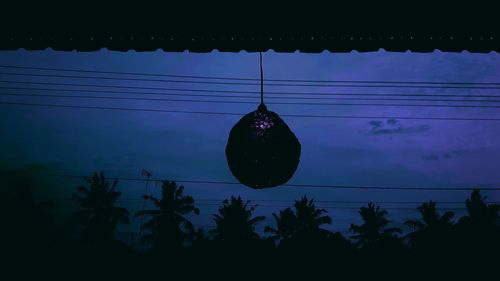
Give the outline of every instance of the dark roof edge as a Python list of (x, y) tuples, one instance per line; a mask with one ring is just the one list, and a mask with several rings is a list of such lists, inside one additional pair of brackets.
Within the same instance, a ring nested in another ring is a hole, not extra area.
[(62, 35), (42, 34), (0, 34), (0, 50), (15, 50), (19, 49), (34, 50), (43, 50), (49, 48), (60, 51), (97, 51), (104, 48), (114, 51), (150, 51), (163, 50), (169, 52), (210, 52), (216, 50), (223, 52), (237, 52), (242, 51), (253, 52), (273, 50), (277, 52), (294, 52), (317, 53), (325, 51), (336, 52), (349, 52), (353, 51), (366, 52), (377, 51), (381, 49), (393, 52), (431, 52), (435, 50), (446, 52), (483, 52), (500, 51), (500, 39), (496, 34), (484, 32), (483, 34), (456, 34), (452, 33), (406, 34), (336, 34), (314, 33), (305, 34), (247, 35), (176, 35), (164, 33), (134, 33), (126, 34), (122, 33), (96, 34), (90, 32), (85, 34), (79, 33)]

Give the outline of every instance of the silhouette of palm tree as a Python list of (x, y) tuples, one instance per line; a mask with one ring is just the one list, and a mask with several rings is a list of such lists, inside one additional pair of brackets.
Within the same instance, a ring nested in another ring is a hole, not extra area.
[(449, 227), (453, 225), (452, 218), (454, 217), (454, 213), (450, 211), (445, 212), (442, 216), (439, 214), (436, 207), (436, 202), (430, 201), (422, 204), (417, 208), (421, 216), (421, 220), (408, 220), (404, 223), (417, 231), (420, 231), (425, 229)]
[(485, 196), (481, 196), (479, 189), (475, 189), (471, 194), (470, 198), (466, 200), (467, 215), (463, 216), (459, 221), (457, 226), (460, 237), (460, 244), (465, 248), (464, 252), (477, 253), (484, 250), (483, 255), (486, 251), (487, 248), (490, 253), (500, 251), (500, 234), (499, 219), (500, 205), (496, 204), (487, 204)]
[(243, 243), (246, 241), (256, 240), (260, 238), (258, 234), (255, 231), (255, 225), (266, 218), (263, 216), (252, 217), (252, 213), (255, 209), (255, 206), (249, 207), (249, 201), (244, 202), (241, 197), (237, 197), (232, 197), (228, 200), (226, 199), (222, 202), (223, 204), (218, 210), (218, 214), (214, 215), (214, 220), (216, 224), (216, 228), (211, 231), (215, 240), (231, 243)]
[(358, 245), (363, 247), (368, 246), (374, 245), (379, 242), (386, 240), (388, 238), (397, 238), (396, 233), (401, 233), (401, 229), (397, 228), (386, 228), (389, 223), (386, 217), (388, 213), (384, 210), (381, 210), (379, 206), (375, 206), (374, 204), (370, 202), (367, 207), (360, 207), (359, 213), (363, 220), (363, 224), (359, 225), (351, 224), (350, 231), (354, 233), (351, 237), (356, 241)]
[(193, 225), (185, 216), (191, 213), (199, 215), (199, 209), (194, 206), (194, 199), (190, 196), (184, 194), (184, 186), (178, 186), (175, 181), (164, 181), (162, 185), (162, 198), (158, 199), (152, 196), (147, 195), (143, 195), (143, 198), (152, 202), (157, 209), (147, 210), (141, 210), (136, 213), (136, 217), (147, 216), (153, 217), (143, 225), (143, 229), (152, 232), (143, 236), (143, 242), (149, 242), (157, 250), (177, 250), (183, 247), (185, 239), (193, 238), (195, 234), (195, 229)]
[(449, 256), (450, 263), (459, 268), (467, 268), (470, 272), (474, 272), (475, 278), (477, 279), (477, 273), (483, 273), (489, 276), (496, 273), (497, 265), (499, 261), (500, 241), (500, 228), (498, 224), (499, 216), (500, 206), (496, 204), (486, 204), (486, 197), (481, 196), (479, 189), (474, 189), (466, 202), (467, 214), (461, 218), (454, 228), (454, 248), (452, 252)]
[(285, 241), (289, 240), (322, 235), (326, 237), (332, 232), (319, 228), (325, 224), (331, 224), (332, 221), (330, 217), (323, 214), (328, 212), (324, 209), (317, 209), (313, 200), (308, 200), (306, 196), (294, 202), (295, 213), (291, 208), (288, 208), (281, 210), (279, 215), (272, 213), (276, 221), (276, 229), (269, 226), (265, 227), (265, 232), (270, 232), (275, 240)]
[(76, 189), (81, 194), (74, 193), (73, 197), (79, 205), (81, 209), (70, 213), (69, 226), (74, 226), (79, 225), (84, 227), (82, 238), (95, 242), (100, 241), (109, 241), (113, 239), (114, 234), (116, 227), (119, 222), (129, 223), (128, 210), (124, 208), (114, 206), (121, 193), (115, 190), (117, 183), (117, 179), (110, 185), (106, 179), (102, 170), (99, 176), (96, 172), (91, 178), (84, 178), (90, 186), (89, 187), (81, 186)]
[(436, 207), (436, 202), (430, 201), (422, 204), (417, 208), (421, 216), (421, 220), (407, 220), (405, 224), (415, 230), (407, 235), (407, 237), (412, 247), (423, 251), (427, 251), (431, 248), (435, 249), (442, 246), (445, 246), (445, 240), (449, 238), (450, 232), (452, 228), (453, 224), (452, 218), (454, 217), (454, 213), (450, 211), (445, 212), (443, 215), (440, 215)]
[(299, 222), (295, 214), (290, 207), (283, 210), (280, 210), (279, 215), (273, 214), (274, 219), (275, 217), (276, 223), (276, 229), (269, 226), (265, 226), (265, 232), (271, 232), (273, 240), (290, 240), (295, 236), (297, 231), (299, 227)]
[(490, 228), (498, 226), (500, 215), (499, 216), (500, 209), (500, 205), (496, 204), (486, 204), (486, 197), (481, 196), (479, 189), (474, 189), (469, 199), (466, 200), (467, 215), (461, 218), (459, 223), (476, 227), (483, 228)]

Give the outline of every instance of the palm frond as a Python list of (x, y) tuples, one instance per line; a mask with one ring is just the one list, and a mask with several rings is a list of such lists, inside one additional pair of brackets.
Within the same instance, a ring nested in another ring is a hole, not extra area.
[(265, 220), (265, 216), (258, 216), (256, 217), (255, 217), (249, 220), (248, 223), (251, 225), (255, 224), (261, 221)]

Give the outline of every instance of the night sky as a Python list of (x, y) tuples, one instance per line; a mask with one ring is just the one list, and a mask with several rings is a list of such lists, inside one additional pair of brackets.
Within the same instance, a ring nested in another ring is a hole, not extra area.
[[(230, 129), (241, 116), (101, 110), (4, 105), (0, 105), (0, 168), (60, 174), (88, 175), (103, 169), (108, 176), (140, 178), (142, 168), (151, 171), (154, 178), (174, 180), (235, 181), (226, 163), (225, 147)], [(500, 121), (439, 121), (435, 120), (302, 118), (282, 116), (301, 142), (302, 152), (298, 169), (289, 183), (298, 184), (443, 188), (448, 187), (500, 187)], [(426, 53), (357, 52), (308, 54), (300, 53), (278, 53), (271, 51), (264, 53), (264, 77), (270, 79), (349, 80), (453, 82), (500, 82), (500, 55), (496, 53), (477, 54), (432, 52)], [(229, 77), (259, 78), (258, 53), (220, 53), (112, 52), (105, 50), (90, 53), (20, 50), (0, 52), (0, 65), (9, 65), (127, 72)], [(239, 195), (258, 204), (257, 213), (267, 215), (267, 221), (259, 226), (274, 223), (270, 214), (284, 208), (303, 195), (322, 201), (335, 200), (368, 202), (403, 201), (419, 202), (431, 199), (438, 201), (465, 201), (469, 191), (449, 191), (342, 189), (310, 187), (280, 187), (263, 190), (253, 190), (242, 185), (200, 184), (186, 183), (186, 192), (197, 200), (214, 199), (220, 201), (232, 195)], [(283, 114), (363, 116), (426, 116), (478, 118), (500, 118), (499, 108), (414, 107), (288, 105), (273, 104), (274, 99), (266, 99), (267, 109)], [(155, 97), (159, 98), (251, 101), (255, 104), (237, 104), (126, 100), (110, 100), (0, 95), (0, 102), (64, 104), (194, 111), (234, 112), (244, 114), (257, 108), (260, 96), (256, 94), (251, 98)], [(0, 80), (52, 83), (65, 83), (214, 90), (259, 91), (259, 85), (217, 85), (18, 76), (0, 74)], [(264, 92), (301, 92), (305, 98), (319, 92), (338, 93), (442, 94), (461, 95), (497, 94), (500, 90), (459, 89), (383, 88), (300, 87), (265, 86)], [(68, 199), (83, 179), (36, 176), (35, 192), (41, 197), (57, 199), (56, 204), (63, 209), (72, 204)], [(327, 208), (334, 221), (330, 229), (346, 232), (350, 223), (360, 222), (356, 210), (362, 203), (317, 203)], [(118, 93), (65, 93), (61, 91), (5, 89), (5, 87), (30, 87), (64, 89), (71, 87), (0, 82), (1, 94), (50, 94), (110, 96), (125, 95)], [(118, 187), (123, 193), (121, 203), (134, 213), (142, 207), (140, 196), (144, 193), (145, 183), (120, 181)], [(416, 204), (380, 203), (389, 209), (389, 218), (399, 227), (403, 220), (416, 217)], [(202, 214), (191, 218), (196, 225), (207, 227), (213, 225), (212, 216), (217, 210), (218, 201), (198, 201)], [(56, 73), (45, 71), (0, 68), (0, 72), (37, 73)], [(120, 231), (138, 231), (138, 221), (134, 219), (129, 226), (121, 226)], [(499, 192), (484, 192), (492, 202), (500, 200)], [(318, 100), (313, 102), (336, 103), (364, 103), (359, 101)], [(419, 102), (423, 104), (453, 104), (449, 102)], [(463, 204), (441, 205), (437, 207), (463, 207)], [(149, 185), (153, 193), (158, 194), (159, 186)], [(57, 72), (66, 75), (100, 75)], [(162, 92), (157, 90), (140, 90), (151, 93)], [(100, 76), (131, 77), (107, 74)], [(480, 105), (484, 103), (452, 103)], [(401, 104), (411, 102), (399, 101), (392, 103)], [(379, 101), (368, 101), (374, 103), (391, 103)], [(78, 87), (83, 90), (96, 88)]]

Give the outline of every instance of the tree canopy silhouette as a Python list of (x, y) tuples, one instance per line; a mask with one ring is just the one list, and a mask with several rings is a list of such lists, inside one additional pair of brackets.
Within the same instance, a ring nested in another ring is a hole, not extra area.
[(242, 243), (261, 238), (255, 231), (255, 225), (266, 218), (263, 216), (259, 216), (253, 217), (252, 214), (255, 209), (255, 206), (249, 206), (250, 201), (244, 202), (241, 197), (232, 197), (229, 199), (222, 200), (223, 205), (218, 210), (218, 214), (214, 214), (214, 220), (216, 224), (216, 228), (211, 231), (215, 240), (223, 241), (229, 243)]
[(90, 178), (84, 178), (90, 187), (80, 186), (76, 190), (80, 193), (74, 193), (73, 197), (81, 209), (70, 213), (69, 226), (83, 226), (82, 238), (89, 241), (98, 242), (111, 241), (114, 237), (114, 233), (119, 222), (129, 223), (129, 211), (124, 208), (115, 206), (116, 201), (121, 196), (121, 192), (115, 190), (118, 181), (114, 180), (112, 184), (107, 181), (102, 170), (100, 174), (96, 173)]
[(487, 204), (485, 196), (481, 196), (479, 189), (475, 189), (471, 194), (470, 198), (466, 200), (467, 215), (461, 218), (460, 221), (461, 224), (468, 225), (472, 227), (481, 228), (493, 228), (498, 226), (499, 222), (500, 214), (499, 216), (500, 209), (500, 205), (496, 204)]
[(384, 210), (370, 202), (367, 207), (361, 207), (358, 213), (362, 216), (363, 223), (360, 225), (351, 224), (350, 231), (354, 233), (351, 237), (357, 242), (358, 246), (365, 247), (374, 245), (387, 239), (388, 238), (395, 238), (397, 233), (401, 233), (401, 229), (393, 227), (388, 229), (389, 220), (386, 217), (388, 213)]
[(496, 204), (487, 204), (485, 196), (481, 196), (479, 189), (475, 189), (466, 201), (467, 214), (460, 219), (457, 228), (458, 232), (457, 248), (463, 253), (469, 257), (474, 257), (473, 262), (482, 266), (487, 265), (492, 265), (497, 258), (500, 250), (500, 234), (499, 219), (500, 205)]
[(149, 242), (155, 250), (164, 251), (173, 251), (178, 250), (184, 246), (184, 240), (193, 238), (195, 234), (195, 229), (193, 225), (185, 216), (191, 213), (198, 215), (200, 210), (194, 206), (194, 199), (190, 196), (184, 194), (184, 186), (178, 186), (175, 181), (164, 181), (162, 185), (162, 197), (159, 199), (149, 195), (143, 195), (144, 199), (152, 202), (156, 209), (138, 211), (135, 216), (148, 216), (152, 218), (141, 227), (151, 232), (143, 236), (143, 242)]
[(332, 220), (328, 215), (322, 215), (328, 212), (324, 209), (317, 209), (313, 200), (308, 200), (306, 195), (299, 200), (296, 200), (293, 206), (294, 210), (287, 208), (280, 211), (279, 215), (272, 213), (276, 221), (276, 229), (268, 226), (264, 230), (272, 234), (273, 239), (286, 243), (290, 241), (306, 239), (307, 237), (311, 237), (319, 238), (319, 236), (328, 237), (331, 233), (330, 231), (320, 228), (323, 224), (331, 224)]
[(52, 216), (53, 202), (48, 200), (42, 201), (37, 201), (33, 193), (33, 187), (31, 179), (24, 178), (17, 178), (10, 183), (0, 188), (0, 220), (2, 231), (0, 231), (0, 247), (4, 253), (9, 251), (10, 254), (19, 253), (35, 249), (40, 252), (48, 249), (50, 244), (55, 240), (54, 223)]
[(408, 220), (404, 223), (415, 231), (409, 233), (407, 237), (409, 238), (411, 247), (425, 249), (429, 246), (434, 247), (442, 246), (444, 241), (450, 234), (451, 229), (453, 226), (452, 218), (454, 217), (454, 212), (448, 211), (441, 215), (439, 213), (436, 206), (436, 202), (430, 201), (422, 204), (417, 208), (421, 217), (421, 220)]
[[(184, 194), (184, 188), (173, 181), (163, 181), (161, 199), (147, 194), (142, 197), (153, 204), (154, 208), (137, 212), (135, 216), (150, 218), (142, 227), (147, 233), (142, 240), (152, 245), (152, 251), (139, 251), (113, 237), (118, 223), (128, 221), (128, 211), (115, 205), (121, 194), (116, 188), (117, 180), (109, 182), (101, 171), (86, 179), (88, 186), (79, 186), (74, 196), (79, 209), (71, 213), (68, 222), (71, 226), (78, 226), (83, 240), (65, 239), (66, 232), (49, 227), (50, 216), (48, 203), (38, 203), (27, 181), (18, 182), (11, 190), (0, 190), (0, 219), (4, 228), (1, 233), (2, 254), (11, 260), (21, 261), (48, 268), (54, 264), (74, 273), (84, 265), (90, 271), (103, 271), (128, 277), (131, 272), (140, 272), (141, 276), (150, 275), (164, 276), (167, 270), (182, 273), (195, 269), (203, 277), (212, 270), (217, 277), (222, 271), (238, 273), (251, 267), (255, 273), (272, 271), (270, 276), (295, 277), (298, 270), (305, 271), (310, 276), (334, 272), (336, 276), (345, 276), (353, 280), (381, 277), (398, 280), (420, 280), (430, 276), (445, 279), (456, 279), (468, 275), (474, 277), (496, 274), (496, 267), (500, 259), (500, 205), (488, 203), (478, 190), (474, 190), (465, 202), (467, 212), (456, 224), (453, 220), (453, 212), (439, 212), (436, 202), (430, 201), (417, 206), (419, 217), (404, 222), (413, 231), (403, 238), (398, 235), (402, 229), (390, 227), (387, 211), (372, 203), (358, 209), (363, 223), (351, 226), (353, 244), (338, 232), (334, 233), (322, 227), (333, 222), (325, 209), (317, 208), (313, 200), (303, 196), (291, 206), (273, 214), (275, 225), (265, 227), (264, 231), (271, 234), (271, 238), (261, 238), (256, 227), (265, 217), (253, 215), (256, 207), (239, 197), (231, 197), (223, 201), (213, 218), (217, 227), (207, 235), (203, 229), (196, 229), (187, 216), (200, 213), (192, 197)], [(50, 253), (59, 258), (45, 259)]]
[(436, 207), (436, 203), (431, 200), (422, 204), (417, 208), (421, 216), (421, 220), (406, 220), (405, 224), (414, 229), (419, 231), (431, 228), (438, 228), (449, 227), (453, 225), (452, 218), (454, 217), (454, 213), (450, 211), (445, 212), (442, 216), (439, 214)]

